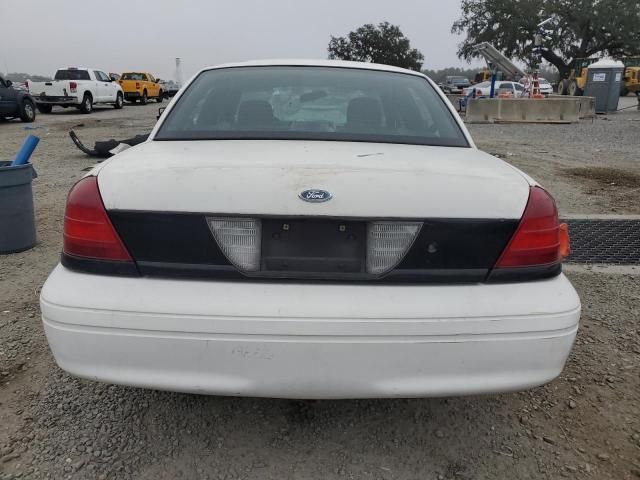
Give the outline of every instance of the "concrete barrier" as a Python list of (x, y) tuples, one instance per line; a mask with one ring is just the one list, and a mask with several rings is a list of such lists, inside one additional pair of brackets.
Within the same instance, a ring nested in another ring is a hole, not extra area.
[(562, 96), (555, 94), (553, 94), (547, 98), (568, 98), (577, 99), (579, 106), (579, 119), (588, 118), (593, 118), (596, 116), (595, 107), (595, 97), (579, 96), (581, 97)]
[(593, 118), (596, 116), (595, 105), (595, 97), (587, 97), (583, 96), (581, 97), (577, 97), (579, 105), (579, 119), (588, 118)]
[(591, 103), (593, 103), (593, 112), (595, 108), (595, 102), (588, 102), (590, 97), (565, 97), (551, 97), (543, 99), (470, 99), (467, 106), (466, 120), (471, 123), (574, 123), (590, 114)]

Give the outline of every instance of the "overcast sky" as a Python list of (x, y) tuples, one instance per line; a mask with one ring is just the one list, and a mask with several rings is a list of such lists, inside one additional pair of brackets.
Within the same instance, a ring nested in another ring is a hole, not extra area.
[(462, 39), (450, 33), (450, 28), (460, 13), (458, 0), (263, 0), (24, 0), (16, 1), (0, 0), (0, 14), (3, 46), (0, 50), (0, 70), (36, 74), (52, 75), (58, 67), (79, 66), (99, 68), (111, 73), (129, 70), (146, 70), (161, 78), (173, 78), (175, 73), (175, 57), (182, 57), (185, 80), (204, 66), (231, 61), (268, 58), (327, 58), (326, 48), (331, 35), (341, 36), (365, 23), (387, 21), (399, 25), (414, 47), (419, 49), (425, 56), (424, 68), (441, 68), (449, 66), (467, 66), (456, 57), (456, 46)]

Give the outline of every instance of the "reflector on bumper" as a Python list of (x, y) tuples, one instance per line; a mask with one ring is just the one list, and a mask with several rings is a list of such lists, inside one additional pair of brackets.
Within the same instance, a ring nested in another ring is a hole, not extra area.
[(369, 222), (367, 229), (367, 256), (366, 263), (367, 273), (374, 274), (382, 274), (391, 270), (400, 262), (415, 240), (422, 226), (422, 222), (403, 222), (382, 221), (378, 222)]
[(261, 247), (261, 222), (259, 219), (241, 218), (222, 218), (208, 217), (207, 222), (220, 248), (232, 264), (242, 271), (251, 272), (258, 271), (260, 267)]

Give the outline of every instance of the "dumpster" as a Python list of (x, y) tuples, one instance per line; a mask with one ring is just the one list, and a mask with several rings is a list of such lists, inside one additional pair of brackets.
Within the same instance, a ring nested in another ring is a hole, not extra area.
[(622, 62), (610, 59), (602, 59), (588, 66), (587, 79), (583, 95), (595, 98), (595, 109), (596, 113), (608, 113), (617, 111), (619, 98), (623, 79), (624, 65)]
[(10, 161), (0, 161), (0, 254), (14, 253), (30, 249), (36, 244), (36, 235), (32, 188), (32, 181), (36, 174), (31, 163), (12, 166)]

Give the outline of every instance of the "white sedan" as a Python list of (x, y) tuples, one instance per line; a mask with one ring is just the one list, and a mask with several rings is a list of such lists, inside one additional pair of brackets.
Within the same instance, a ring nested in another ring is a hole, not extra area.
[(70, 190), (65, 211), (63, 257), (42, 288), (41, 307), (45, 331), (56, 362), (71, 374), (93, 380), (158, 389), (224, 395), (306, 398), (418, 397), (520, 390), (549, 382), (561, 373), (577, 333), (581, 301), (560, 268), (569, 239), (550, 195), (531, 178), (501, 160), (478, 150), (460, 118), (434, 83), (418, 72), (365, 63), (285, 60), (230, 64), (204, 69), (185, 86), (162, 115), (147, 142), (116, 155), (93, 170)]
[[(521, 98), (523, 95), (525, 90), (524, 86), (517, 82), (509, 81), (495, 81), (494, 92), (495, 96), (501, 93), (510, 93), (515, 98)], [(487, 81), (469, 87), (463, 90), (462, 95), (466, 96), (471, 89), (476, 91), (476, 97), (490, 97), (491, 82)]]

